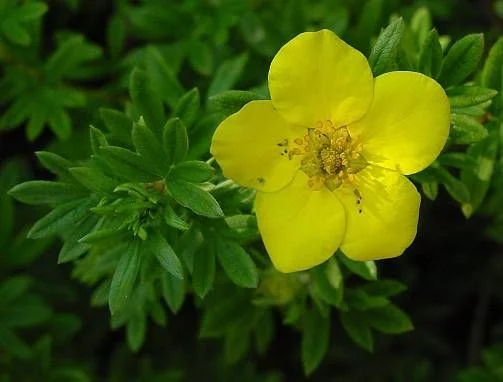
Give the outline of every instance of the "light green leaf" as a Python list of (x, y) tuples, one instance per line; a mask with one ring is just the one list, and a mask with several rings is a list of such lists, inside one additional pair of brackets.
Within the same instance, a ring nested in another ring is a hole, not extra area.
[(484, 87), (501, 90), (502, 82), (503, 53), (503, 37), (500, 37), (496, 42), (491, 48), (482, 70), (481, 82)]
[(100, 150), (101, 155), (114, 174), (126, 180), (138, 182), (147, 182), (159, 179), (146, 167), (141, 156), (129, 150), (120, 147), (110, 146), (105, 147), (101, 147)]
[(451, 88), (446, 91), (449, 98), (450, 103), (452, 107), (459, 108), (467, 107), (477, 105), (485, 102), (491, 99), (496, 96), (498, 92), (494, 90), (482, 87), (476, 86), (460, 86)]
[(169, 174), (168, 179), (175, 179), (182, 180), (194, 183), (200, 183), (209, 180), (215, 173), (214, 168), (205, 162), (199, 161), (188, 161), (177, 164), (171, 170)]
[(118, 184), (117, 181), (105, 175), (99, 170), (97, 168), (87, 167), (74, 167), (70, 169), (70, 172), (75, 179), (85, 187), (90, 190), (98, 192), (109, 193), (113, 191)]
[(419, 56), (418, 71), (433, 78), (437, 78), (441, 68), (443, 58), (443, 54), (441, 44), (440, 46), (439, 36), (436, 30), (431, 30), (425, 39), (421, 46)]
[(158, 233), (153, 233), (148, 239), (145, 244), (146, 248), (155, 256), (161, 265), (164, 269), (175, 277), (183, 280), (183, 272), (182, 265), (179, 259), (174, 251), (167, 241)]
[(40, 204), (60, 204), (84, 197), (87, 193), (86, 191), (76, 185), (59, 182), (45, 181), (40, 181), (30, 181), (19, 184), (9, 190), (8, 194), (20, 201), (27, 204), (37, 205)]
[(341, 253), (338, 257), (338, 261), (339, 260), (352, 272), (367, 280), (377, 280), (377, 269), (374, 261), (357, 261), (350, 259)]
[(460, 114), (452, 114), (451, 117), (452, 126), (451, 136), (453, 143), (460, 144), (468, 144), (476, 142), (482, 140), (488, 136), (488, 132), (486, 128), (480, 123), (475, 119), (469, 116)]
[(166, 224), (174, 228), (181, 230), (187, 230), (190, 228), (189, 227), (188, 223), (184, 221), (181, 217), (179, 217), (169, 203), (166, 203), (164, 207), (164, 217)]
[(49, 152), (39, 151), (35, 153), (40, 163), (47, 169), (54, 174), (64, 179), (71, 177), (68, 170), (72, 165), (72, 163), (64, 158), (56, 154)]
[(108, 146), (108, 142), (105, 136), (102, 131), (98, 129), (91, 125), (90, 130), (90, 139), (91, 147), (92, 151), (95, 155), (99, 153), (99, 148), (101, 147)]
[(246, 104), (251, 101), (265, 99), (258, 94), (251, 92), (247, 91), (233, 90), (228, 90), (213, 96), (208, 99), (208, 105), (210, 109), (217, 111), (221, 113), (226, 116), (228, 116), (237, 112)]

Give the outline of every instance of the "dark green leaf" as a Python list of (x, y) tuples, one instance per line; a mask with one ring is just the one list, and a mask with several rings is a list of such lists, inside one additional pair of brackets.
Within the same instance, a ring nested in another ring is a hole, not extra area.
[(359, 312), (351, 311), (346, 312), (340, 312), (340, 316), (342, 325), (348, 334), (353, 340), (356, 343), (361, 346), (368, 351), (372, 353), (373, 347), (373, 338), (372, 333), (363, 313)]
[(488, 88), (501, 90), (502, 84), (502, 77), (503, 57), (503, 37), (500, 37), (497, 41), (491, 48), (488, 56), (484, 64), (482, 71), (482, 76), (481, 78), (483, 86)]
[(230, 60), (224, 62), (218, 69), (209, 87), (208, 94), (208, 98), (227, 90), (233, 88), (236, 83), (241, 75), (248, 60), (248, 53), (244, 53), (239, 56)]
[(303, 324), (303, 332), (301, 345), (302, 355), (302, 360), (305, 374), (310, 375), (320, 364), (328, 349), (328, 345), (330, 341), (330, 326), (329, 317), (322, 317), (315, 308), (310, 310), (306, 311)]
[(114, 174), (126, 180), (140, 182), (148, 182), (156, 179), (155, 174), (151, 173), (144, 163), (142, 157), (131, 151), (120, 147), (110, 146), (100, 148), (101, 155)]
[(374, 296), (391, 297), (401, 293), (407, 290), (407, 286), (404, 284), (395, 280), (391, 280), (381, 279), (382, 280), (377, 280), (359, 287), (369, 295)]
[(192, 67), (199, 73), (207, 76), (210, 75), (213, 69), (213, 54), (210, 45), (199, 40), (195, 40), (190, 44), (189, 53), (189, 61)]
[(100, 111), (101, 116), (104, 121), (106, 126), (109, 130), (114, 138), (120, 141), (121, 143), (130, 144), (131, 142), (130, 136), (133, 123), (128, 116), (121, 112), (111, 109), (102, 108)]
[(186, 290), (185, 281), (176, 277), (174, 277), (168, 273), (163, 274), (161, 279), (162, 285), (162, 290), (163, 296), (166, 302), (170, 308), (172, 312), (176, 314), (180, 309), (183, 303), (185, 296)]
[(439, 180), (444, 186), (448, 193), (456, 200), (461, 203), (468, 203), (470, 199), (469, 191), (465, 184), (455, 177), (448, 171), (442, 167), (436, 165), (434, 169)]
[(215, 237), (215, 249), (217, 257), (226, 274), (236, 285), (247, 288), (256, 288), (258, 281), (258, 273), (255, 265), (246, 251), (238, 244), (236, 242), (227, 240), (220, 237)]
[(118, 264), (114, 272), (110, 288), (109, 299), (109, 305), (112, 315), (117, 314), (125, 308), (130, 300), (134, 291), (134, 287), (140, 267), (141, 262), (140, 257), (140, 243), (137, 239), (128, 244), (124, 253), (122, 253)]
[(103, 146), (108, 146), (108, 142), (105, 136), (102, 131), (98, 129), (91, 125), (90, 130), (90, 140), (92, 152), (95, 154), (99, 154), (99, 148)]
[(419, 55), (418, 71), (428, 76), (435, 78), (437, 78), (441, 68), (443, 56), (442, 48), (439, 41), (439, 36), (436, 30), (431, 30), (424, 41), (421, 47)]
[(56, 154), (49, 152), (39, 151), (35, 153), (38, 159), (43, 166), (54, 174), (64, 179), (70, 176), (68, 169), (72, 167), (72, 163), (64, 158)]
[(98, 219), (95, 215), (91, 215), (70, 230), (68, 235), (69, 236), (65, 237), (64, 243), (59, 253), (58, 258), (58, 264), (72, 261), (78, 258), (84, 254), (90, 248), (86, 243), (83, 243), (79, 240), (85, 235), (86, 235), (96, 227)]
[(338, 257), (339, 260), (352, 272), (367, 280), (377, 280), (377, 269), (375, 263), (372, 261), (358, 261), (352, 260), (347, 257), (341, 253)]
[(237, 112), (247, 103), (256, 100), (260, 100), (264, 99), (264, 98), (252, 92), (246, 91), (234, 90), (230, 90), (214, 95), (208, 99), (209, 107), (211, 109), (219, 112), (227, 116), (228, 116)]
[(446, 91), (449, 98), (450, 103), (452, 107), (459, 108), (467, 107), (477, 105), (482, 103), (491, 99), (499, 93), (494, 90), (482, 87), (476, 86), (460, 86), (458, 87), (451, 88)]
[(162, 177), (168, 172), (169, 168), (168, 158), (167, 158), (163, 149), (159, 143), (159, 140), (149, 128), (140, 122), (134, 124), (132, 132), (132, 140), (138, 153), (143, 159), (147, 167), (157, 175)]
[(96, 204), (96, 200), (89, 198), (85, 198), (61, 205), (39, 220), (35, 223), (27, 235), (29, 238), (36, 239), (64, 232), (77, 223), (87, 215), (89, 214), (89, 210)]
[(201, 246), (195, 251), (194, 258), (194, 265), (192, 282), (195, 293), (202, 298), (207, 294), (212, 287), (215, 277), (215, 253), (212, 245), (206, 244), (205, 246)]
[(169, 175), (168, 179), (175, 179), (182, 180), (194, 183), (200, 183), (209, 180), (213, 176), (215, 172), (214, 168), (205, 162), (199, 161), (187, 161), (178, 164), (174, 167), (172, 169)]
[(187, 130), (185, 126), (182, 121), (178, 118), (173, 118), (168, 121), (164, 127), (163, 138), (164, 146), (168, 159), (168, 164), (174, 164), (178, 163), (184, 159), (187, 153), (189, 141), (188, 140)]
[(451, 137), (454, 143), (459, 144), (468, 144), (480, 141), (488, 136), (488, 132), (486, 128), (480, 123), (475, 119), (471, 117), (466, 115), (456, 114), (451, 114), (451, 121), (453, 126), (451, 134)]
[(177, 117), (184, 122), (186, 126), (191, 127), (196, 121), (199, 113), (200, 103), (200, 94), (198, 89), (194, 88), (182, 96), (176, 106), (173, 112), (173, 117)]
[(26, 359), (30, 357), (32, 353), (31, 350), (26, 343), (19, 338), (16, 334), (9, 329), (4, 327), (0, 326), (0, 346), (2, 350), (14, 356), (19, 358)]
[(189, 229), (189, 225), (183, 219), (179, 217), (169, 203), (168, 202), (165, 206), (164, 211), (164, 217), (166, 224), (174, 228), (181, 230), (185, 230)]
[(154, 233), (150, 235), (146, 243), (146, 246), (151, 253), (155, 256), (161, 265), (164, 269), (175, 277), (183, 280), (183, 271), (181, 262), (172, 248), (169, 244), (159, 233)]
[(414, 328), (410, 319), (405, 313), (394, 305), (391, 304), (377, 309), (367, 310), (365, 313), (369, 324), (380, 332), (391, 334), (399, 334), (410, 331)]
[(212, 195), (198, 186), (189, 182), (178, 180), (172, 180), (167, 183), (167, 187), (172, 197), (181, 205), (188, 208), (196, 214), (212, 218), (219, 218), (224, 216), (223, 212), (218, 203)]
[(7, 193), (23, 203), (35, 205), (40, 204), (59, 204), (71, 201), (76, 199), (81, 198), (87, 194), (83, 189), (74, 185), (60, 182), (42, 181), (28, 181), (15, 186)]
[(439, 78), (439, 82), (445, 87), (457, 85), (466, 79), (477, 67), (483, 53), (484, 45), (484, 38), (482, 34), (470, 34), (457, 41), (449, 50), (444, 60)]
[(19, 276), (14, 276), (9, 278), (4, 282), (0, 286), (0, 300), (2, 303), (2, 307), (7, 307), (10, 303), (14, 301), (26, 293), (32, 284), (33, 280), (27, 276), (21, 275)]
[(146, 318), (142, 311), (138, 311), (130, 317), (127, 323), (127, 339), (129, 347), (133, 352), (137, 352), (141, 347), (145, 341), (146, 329)]
[(108, 193), (113, 191), (118, 184), (117, 181), (105, 175), (99, 170), (97, 168), (87, 167), (74, 167), (70, 169), (70, 172), (77, 181), (90, 190), (98, 192), (103, 192)]
[(130, 96), (139, 112), (144, 119), (146, 124), (155, 134), (160, 136), (161, 129), (164, 123), (164, 108), (159, 95), (156, 93), (151, 84), (146, 71), (136, 68), (131, 72), (129, 87)]

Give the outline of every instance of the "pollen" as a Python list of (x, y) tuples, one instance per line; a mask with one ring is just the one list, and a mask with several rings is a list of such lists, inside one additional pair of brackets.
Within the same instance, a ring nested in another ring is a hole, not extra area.
[(326, 121), (317, 121), (314, 127), (308, 129), (304, 137), (294, 139), (293, 143), (295, 147), (290, 152), (290, 156), (302, 155), (301, 164), (301, 169), (309, 178), (308, 185), (314, 189), (320, 189), (324, 186), (328, 187), (330, 190), (334, 190), (342, 185), (347, 183), (352, 184), (355, 179), (355, 175), (368, 165), (362, 155), (363, 146), (351, 136), (348, 130), (345, 126), (336, 128), (330, 120)]

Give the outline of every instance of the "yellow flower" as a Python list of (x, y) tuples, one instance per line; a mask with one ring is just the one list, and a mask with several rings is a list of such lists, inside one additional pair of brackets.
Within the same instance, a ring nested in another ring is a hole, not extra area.
[(268, 78), (271, 100), (252, 101), (222, 122), (214, 134), (211, 150), (226, 176), (240, 184), (257, 190), (256, 211), (259, 228), (267, 250), (276, 268), (283, 272), (292, 272), (311, 268), (329, 259), (339, 247), (347, 257), (357, 260), (383, 259), (399, 256), (414, 240), (417, 229), (420, 196), (415, 187), (405, 176), (420, 171), (433, 162), (443, 148), (449, 133), (450, 115), (448, 98), (440, 85), (429, 77), (413, 72), (390, 72), (374, 78), (365, 57), (328, 30), (300, 34), (281, 48), (272, 61)]

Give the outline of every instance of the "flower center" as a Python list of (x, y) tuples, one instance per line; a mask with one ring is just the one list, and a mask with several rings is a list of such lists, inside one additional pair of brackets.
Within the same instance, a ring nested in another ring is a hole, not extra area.
[(309, 186), (314, 189), (321, 189), (324, 185), (332, 191), (346, 183), (352, 183), (354, 180), (354, 175), (366, 167), (367, 163), (361, 154), (363, 146), (350, 136), (348, 129), (344, 126), (336, 129), (330, 120), (323, 122), (319, 120), (314, 128), (309, 128), (303, 138), (298, 138), (294, 140), (295, 147), (289, 151), (289, 155), (302, 155), (301, 165), (301, 169), (309, 178)]

